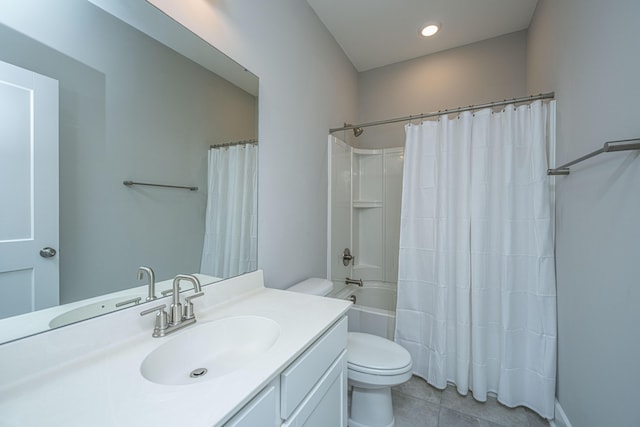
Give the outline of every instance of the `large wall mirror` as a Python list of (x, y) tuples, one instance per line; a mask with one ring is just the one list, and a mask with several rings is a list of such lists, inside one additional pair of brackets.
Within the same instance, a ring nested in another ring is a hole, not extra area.
[[(148, 296), (148, 273), (138, 273), (140, 266), (150, 267), (155, 273), (157, 298), (170, 288), (172, 278), (178, 274), (199, 274), (203, 285), (256, 269), (257, 263), (257, 210), (258, 78), (143, 0), (6, 0), (0, 6), (0, 195), (2, 202), (0, 220), (0, 343), (145, 302)], [(154, 185), (124, 185), (125, 181)]]

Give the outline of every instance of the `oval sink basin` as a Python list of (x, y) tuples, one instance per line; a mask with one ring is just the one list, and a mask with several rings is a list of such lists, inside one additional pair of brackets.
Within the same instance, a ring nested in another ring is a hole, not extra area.
[(183, 332), (178, 336), (163, 344), (148, 355), (142, 363), (140, 370), (142, 375), (151, 382), (167, 385), (185, 385), (197, 383), (228, 374), (245, 366), (269, 350), (277, 341), (280, 335), (280, 328), (277, 322), (267, 318), (258, 316), (236, 316), (199, 324), (195, 328)]

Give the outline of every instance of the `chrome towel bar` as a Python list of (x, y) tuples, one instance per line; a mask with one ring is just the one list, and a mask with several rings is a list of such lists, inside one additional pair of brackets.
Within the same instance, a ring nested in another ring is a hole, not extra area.
[(568, 175), (570, 171), (569, 167), (583, 161), (603, 153), (608, 152), (640, 150), (640, 138), (629, 139), (605, 142), (602, 148), (596, 150), (577, 159), (555, 168), (547, 170), (547, 175)]
[(173, 185), (157, 184), (150, 183), (136, 182), (128, 180), (123, 181), (123, 183), (126, 186), (140, 185), (143, 186), (150, 186), (167, 188), (186, 189), (187, 189), (191, 191), (197, 191), (199, 187), (193, 186), (177, 186)]

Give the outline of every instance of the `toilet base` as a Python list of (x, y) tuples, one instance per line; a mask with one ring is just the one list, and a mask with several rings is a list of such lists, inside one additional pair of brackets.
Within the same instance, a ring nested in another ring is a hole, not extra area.
[(353, 386), (350, 415), (348, 422), (349, 427), (395, 427), (395, 419), (393, 413), (391, 391), (391, 387), (373, 388), (364, 388)]

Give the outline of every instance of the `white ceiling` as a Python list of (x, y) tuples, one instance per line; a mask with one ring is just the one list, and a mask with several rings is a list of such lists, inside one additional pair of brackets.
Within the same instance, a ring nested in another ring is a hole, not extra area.
[[(364, 71), (490, 38), (528, 28), (538, 0), (306, 0), (340, 45), (358, 71)], [(430, 38), (424, 38), (418, 33), (424, 24), (432, 21), (440, 22), (442, 28), (438, 34)]]

